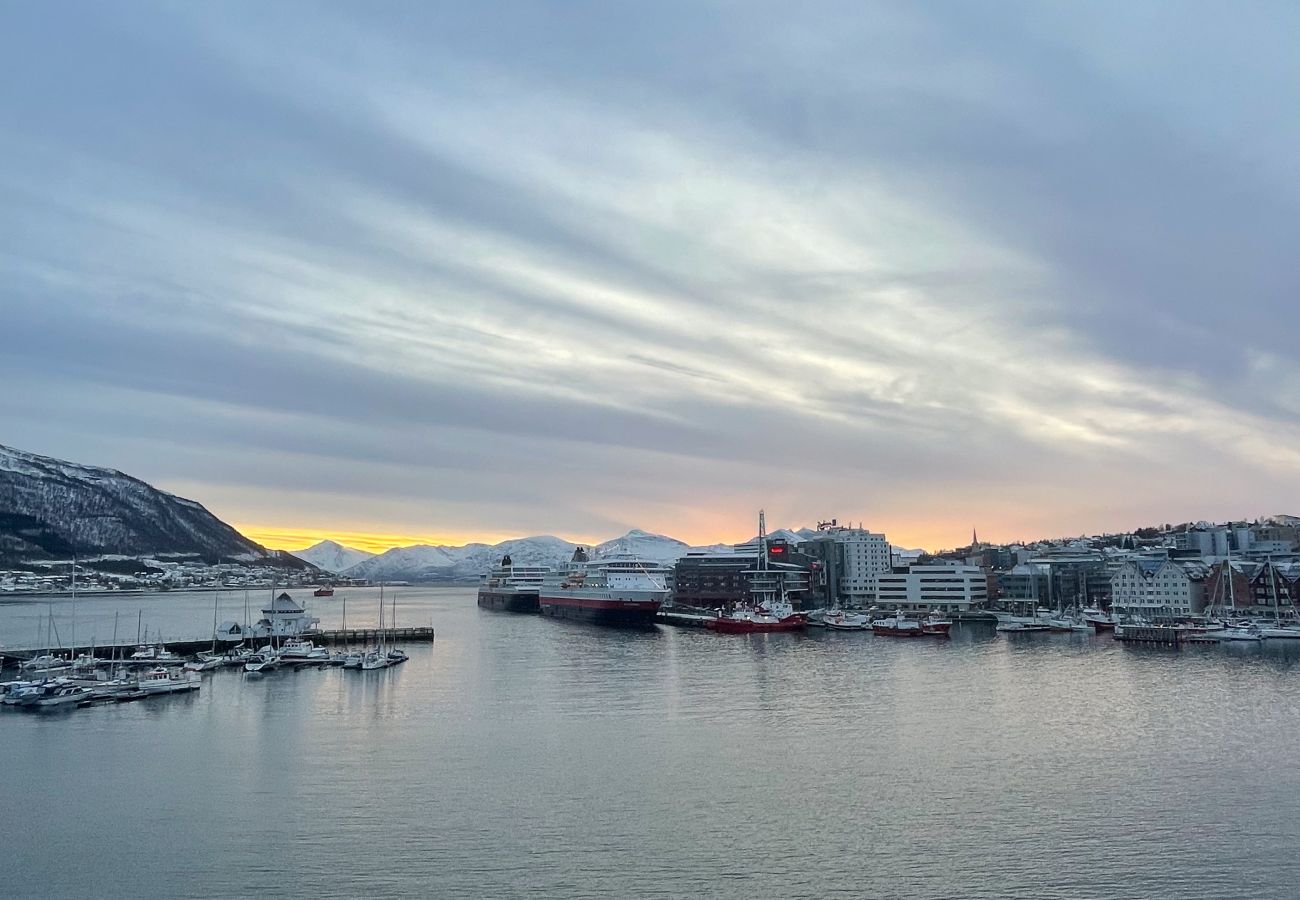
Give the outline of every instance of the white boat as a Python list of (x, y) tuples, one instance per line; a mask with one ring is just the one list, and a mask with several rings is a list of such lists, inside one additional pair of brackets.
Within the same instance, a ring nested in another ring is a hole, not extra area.
[(341, 664), (344, 669), (360, 669), (362, 666), (364, 655), (361, 651), (349, 651), (343, 654)]
[(1055, 632), (1085, 632), (1092, 633), (1095, 627), (1082, 619), (1066, 616), (1054, 617), (1047, 620), (1049, 630)]
[(71, 668), (71, 664), (66, 658), (46, 653), (20, 663), (21, 672), (49, 672), (65, 670)]
[(1245, 624), (1232, 624), (1210, 634), (1222, 642), (1240, 641), (1245, 642), (1258, 642), (1264, 639), (1263, 633), (1259, 626), (1252, 623)]
[(25, 697), (40, 693), (47, 682), (43, 681), (18, 680), (0, 684), (0, 703), (11, 706), (21, 705)]
[(187, 661), (182, 668), (184, 672), (198, 672), (209, 671), (217, 669), (224, 665), (224, 661), (219, 655), (215, 658), (206, 659), (201, 657), (191, 661)]
[(138, 645), (136, 650), (131, 654), (127, 661), (129, 664), (140, 665), (181, 665), (185, 662), (182, 657), (168, 650), (161, 644)]
[(262, 651), (251, 655), (244, 661), (244, 671), (250, 673), (263, 673), (271, 671), (279, 666), (279, 657), (273, 652)]
[(73, 705), (90, 699), (91, 689), (77, 684), (60, 680), (47, 683), (39, 693), (25, 695), (20, 705), (24, 707), (46, 708)]
[(180, 672), (159, 666), (151, 669), (137, 677), (137, 689), (147, 694), (159, 694), (198, 690), (202, 682), (201, 676), (195, 672)]
[(1045, 620), (1035, 620), (1013, 619), (1005, 621), (1001, 621), (994, 627), (997, 632), (1009, 633), (1049, 632), (1053, 629)]
[(871, 623), (865, 614), (849, 614), (839, 610), (825, 612), (820, 623), (830, 629), (850, 631), (871, 631)]
[(399, 664), (408, 660), (409, 656), (401, 649), (394, 648), (394, 649), (388, 651), (387, 655), (390, 666)]
[(310, 640), (296, 639), (289, 639), (282, 644), (280, 650), (280, 656), (283, 662), (306, 661), (311, 658), (311, 654), (316, 648)]
[(1300, 626), (1278, 625), (1265, 625), (1257, 623), (1264, 640), (1300, 640)]
[(380, 648), (375, 648), (366, 653), (363, 658), (361, 663), (360, 668), (364, 670), (372, 670), (386, 668), (391, 664), (387, 653)]

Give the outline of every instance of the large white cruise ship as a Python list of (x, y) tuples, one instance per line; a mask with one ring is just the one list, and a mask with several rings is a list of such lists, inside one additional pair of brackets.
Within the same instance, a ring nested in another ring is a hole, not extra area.
[(539, 592), (540, 611), (545, 615), (578, 620), (600, 625), (641, 626), (653, 624), (656, 613), (669, 596), (667, 581), (670, 571), (658, 562), (627, 556), (615, 556), (591, 561), (583, 548), (578, 547), (567, 569), (545, 576)]

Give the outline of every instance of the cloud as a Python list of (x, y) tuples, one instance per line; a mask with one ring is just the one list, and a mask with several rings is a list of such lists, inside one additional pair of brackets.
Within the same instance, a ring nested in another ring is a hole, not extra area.
[[(264, 527), (490, 535), (544, 531), (595, 537), (635, 524), (697, 540), (744, 535), (759, 504), (783, 521), (860, 517), (908, 542), (958, 540), (975, 520), (987, 537), (1263, 512), (1300, 477), (1290, 302), (1297, 173), (1271, 147), (1293, 127), (1260, 103), (1246, 142), (1237, 101), (1183, 66), (1211, 50), (1232, 56), (1279, 107), (1294, 99), (1241, 40), (1222, 43), (1211, 13), (1181, 16), (1170, 40), (1155, 41), (1164, 14), (1143, 9), (1120, 35), (1108, 9), (830, 4), (807, 16), (778, 5), (749, 9), (742, 23), (724, 6), (596, 7), (467, 9), (394, 4), (377, 11), (282, 4), (271, 10), (233, 5), (103, 11), (24, 8), (1, 43), (25, 78), (0, 95), (0, 113), (24, 125), (0, 143), (0, 295), (8, 343), (0, 375), (23, 390), (0, 394), (7, 443), (117, 467), (193, 493), (226, 517)], [(1248, 16), (1226, 26), (1239, 39), (1266, 25)]]

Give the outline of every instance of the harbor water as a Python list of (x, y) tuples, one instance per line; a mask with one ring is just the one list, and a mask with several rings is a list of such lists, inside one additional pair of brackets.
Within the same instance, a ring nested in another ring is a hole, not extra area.
[[(1300, 894), (1300, 773), (1294, 759), (1300, 724), (1300, 648), (1236, 645), (1168, 650), (1130, 647), (1088, 634), (999, 635), (988, 626), (957, 626), (950, 640), (899, 640), (837, 632), (735, 636), (666, 627), (630, 632), (479, 610), (471, 588), (398, 588), (397, 625), (436, 625), (435, 643), (408, 646), (408, 664), (374, 672), (310, 669), (253, 677), (229, 670), (209, 675), (200, 693), (51, 713), (0, 713), (0, 848), (7, 896), (31, 897), (574, 897), (1221, 898), (1293, 898)], [(77, 642), (108, 639), (116, 610), (120, 635), (134, 639), (137, 621), (175, 640), (210, 634), (213, 594), (79, 597)], [(50, 610), (43, 599), (0, 599), (0, 643), (35, 644)], [(348, 589), (348, 625), (375, 624), (377, 591)], [(294, 591), (329, 628), (342, 624), (342, 591), (328, 599)], [(231, 594), (220, 617), (243, 619), (243, 598)], [(71, 609), (62, 598), (53, 611), (66, 641)]]

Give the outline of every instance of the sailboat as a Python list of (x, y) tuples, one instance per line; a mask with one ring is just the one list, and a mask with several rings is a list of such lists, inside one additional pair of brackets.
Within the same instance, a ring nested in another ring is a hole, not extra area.
[(346, 597), (343, 597), (343, 622), (342, 629), (344, 637), (344, 652), (338, 656), (336, 661), (346, 669), (361, 669), (364, 654), (359, 650), (351, 649), (346, 624)]
[(217, 652), (217, 628), (220, 591), (216, 591), (214, 598), (213, 626), (211, 651), (207, 652), (200, 651), (196, 654), (197, 661), (187, 662), (184, 667), (184, 671), (205, 671), (219, 668), (226, 663), (225, 655)]
[[(1255, 623), (1236, 621), (1234, 570), (1232, 564), (1230, 547), (1221, 571), (1220, 584), (1220, 593), (1227, 595), (1229, 616), (1224, 628), (1208, 633), (1222, 642), (1242, 641), (1257, 642), (1264, 640), (1261, 630)], [(1227, 582), (1225, 591), (1223, 582), (1226, 577)]]
[(65, 670), (71, 667), (71, 663), (63, 657), (54, 653), (53, 648), (54, 634), (55, 630), (52, 611), (53, 605), (51, 600), (47, 614), (45, 652), (22, 662), (19, 669), (24, 673), (47, 673)]
[[(402, 650), (394, 646), (390, 648), (387, 654), (390, 666), (399, 664), (408, 660), (408, 655)], [(390, 627), (394, 632), (394, 641), (396, 634), (396, 593), (395, 591), (392, 603), (392, 614), (390, 623)]]
[(386, 668), (391, 664), (384, 647), (384, 608), (383, 583), (381, 582), (380, 591), (377, 645), (365, 654), (360, 667), (364, 670), (372, 670)]
[(998, 623), (995, 627), (996, 631), (1006, 633), (1044, 632), (1051, 630), (1051, 626), (1044, 616), (1046, 611), (1039, 610), (1038, 605), (1037, 580), (1037, 568), (1031, 563), (1025, 563), (1029, 568), (1031, 595), (1029, 604), (1033, 612), (1031, 616), (1019, 616), (1012, 614), (998, 613)]
[(1277, 588), (1276, 571), (1270, 556), (1265, 563), (1269, 571), (1270, 589), (1274, 618), (1272, 625), (1260, 625), (1261, 636), (1266, 640), (1300, 640), (1300, 622), (1297, 622), (1295, 617), (1294, 600), (1290, 619), (1284, 624), (1282, 620), (1280, 609), (1280, 596)]

